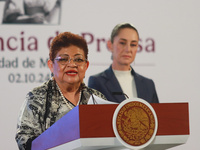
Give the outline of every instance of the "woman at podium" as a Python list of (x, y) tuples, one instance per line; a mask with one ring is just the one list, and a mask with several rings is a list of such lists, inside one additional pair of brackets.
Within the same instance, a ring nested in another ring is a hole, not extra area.
[(63, 32), (54, 38), (51, 44), (49, 55), (48, 66), (52, 74), (52, 78), (47, 81), (40, 86), (33, 89), (27, 94), (25, 101), (20, 111), (19, 119), (17, 125), (16, 141), (20, 150), (31, 149), (31, 145), (32, 141), (68, 112), (78, 105), (86, 105), (89, 99), (92, 94), (101, 98), (106, 99), (104, 95), (98, 91), (87, 87), (83, 81), (87, 69), (89, 65), (89, 61), (87, 60), (88, 52), (88, 48), (85, 40), (81, 36), (68, 32)]

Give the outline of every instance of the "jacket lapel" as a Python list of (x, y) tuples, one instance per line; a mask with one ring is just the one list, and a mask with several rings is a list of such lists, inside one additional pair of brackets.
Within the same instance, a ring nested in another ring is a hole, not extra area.
[(106, 85), (105, 86), (107, 90), (111, 93), (113, 99), (116, 99), (119, 103), (123, 101), (125, 98), (125, 96), (123, 94), (119, 95), (113, 94), (113, 92), (123, 92), (117, 79), (115, 76), (111, 66), (107, 69), (109, 70), (106, 70), (105, 74), (105, 78), (107, 79)]
[(136, 86), (137, 93), (137, 97), (140, 98), (144, 98), (144, 94), (146, 93), (146, 88), (143, 83), (143, 80), (139, 74), (135, 73), (135, 72), (132, 68), (132, 74), (133, 74)]

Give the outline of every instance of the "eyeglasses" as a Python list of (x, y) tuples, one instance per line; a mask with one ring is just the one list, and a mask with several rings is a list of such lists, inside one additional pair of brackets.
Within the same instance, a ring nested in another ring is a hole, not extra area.
[(74, 58), (69, 57), (71, 56), (65, 55), (60, 55), (62, 56), (58, 56), (58, 57), (54, 59), (56, 60), (62, 65), (66, 65), (71, 62), (72, 59), (73, 61), (77, 66), (81, 66), (82, 65), (86, 62), (87, 62), (87, 59), (83, 59), (82, 57), (84, 56), (80, 55), (74, 56)]

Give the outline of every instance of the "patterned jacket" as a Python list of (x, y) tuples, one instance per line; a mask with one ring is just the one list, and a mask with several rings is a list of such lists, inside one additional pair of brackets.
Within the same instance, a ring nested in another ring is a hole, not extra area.
[[(31, 145), (32, 141), (47, 129), (54, 123), (71, 110), (64, 100), (63, 100), (61, 95), (56, 85), (56, 84), (55, 80), (49, 80), (40, 86), (35, 88), (27, 94), (25, 101), (20, 111), (19, 120), (18, 120), (16, 138), (17, 143), (20, 150), (26, 150), (31, 149)], [(97, 96), (106, 100), (105, 96), (101, 93), (100, 92), (93, 89), (89, 88), (83, 83), (81, 86), (81, 96), (79, 104), (82, 105), (86, 105), (92, 93), (93, 94)], [(68, 104), (71, 105), (72, 108), (75, 107), (72, 103), (67, 100)]]

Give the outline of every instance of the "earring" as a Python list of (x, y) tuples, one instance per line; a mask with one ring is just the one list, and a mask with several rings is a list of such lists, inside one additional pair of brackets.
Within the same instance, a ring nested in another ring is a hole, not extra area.
[(54, 75), (52, 71), (51, 76), (52, 78)]
[(55, 79), (54, 78), (54, 75), (52, 71), (51, 73), (51, 80)]

